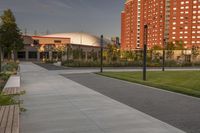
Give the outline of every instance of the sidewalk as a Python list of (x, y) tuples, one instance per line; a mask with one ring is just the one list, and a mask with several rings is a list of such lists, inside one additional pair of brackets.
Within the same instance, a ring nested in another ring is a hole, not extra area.
[(151, 117), (130, 107), (116, 101), (110, 98), (79, 84), (54, 73), (52, 73), (32, 63), (20, 63), (22, 80), (21, 84), (22, 88), (26, 90), (26, 93), (23, 97), (24, 102), (23, 106), (28, 110), (21, 115), (21, 132), (24, 133), (182, 133), (184, 132), (165, 123)]

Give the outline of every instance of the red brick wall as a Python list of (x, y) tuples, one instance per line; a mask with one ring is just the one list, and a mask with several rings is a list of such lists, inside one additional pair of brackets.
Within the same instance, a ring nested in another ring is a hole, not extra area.
[[(170, 24), (169, 40), (172, 41), (178, 40), (182, 40), (187, 47), (191, 47), (193, 45), (199, 45), (200, 47), (200, 38), (197, 37), (200, 36), (200, 33), (198, 33), (197, 34), (198, 30), (200, 32), (200, 26), (199, 29), (198, 28), (200, 25), (200, 17), (197, 16), (200, 16), (200, 1), (198, 0), (186, 0), (187, 1), (179, 0), (171, 0), (171, 5)], [(195, 1), (197, 2), (195, 3), (194, 1)], [(199, 44), (198, 42), (199, 40)]]
[[(188, 46), (186, 47), (191, 47), (192, 45), (196, 45), (200, 46), (200, 0), (170, 0), (170, 4), (169, 9), (170, 7), (169, 32), (169, 41), (178, 41), (182, 40)], [(144, 24), (148, 24), (149, 29), (148, 30), (148, 48), (154, 47), (152, 46), (157, 45), (163, 46), (164, 35), (165, 31), (165, 6), (166, 0), (141, 0), (141, 8), (140, 13), (141, 11), (140, 30), (140, 48), (144, 47), (143, 46), (143, 30)], [(122, 33), (121, 37), (122, 43), (122, 49), (127, 50), (137, 49), (137, 34), (138, 4), (138, 0), (130, 0), (125, 3), (124, 12), (122, 15)]]

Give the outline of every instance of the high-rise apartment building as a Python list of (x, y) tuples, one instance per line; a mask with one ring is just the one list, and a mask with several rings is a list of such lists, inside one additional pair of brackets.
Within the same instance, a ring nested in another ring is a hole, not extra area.
[(152, 46), (157, 45), (163, 46), (164, 39), (169, 42), (182, 41), (188, 48), (194, 45), (200, 45), (200, 0), (126, 0), (125, 5), (125, 9), (121, 12), (122, 18), (121, 35), (121, 39), (122, 44), (121, 46), (122, 50), (132, 50), (139, 49), (143, 47), (143, 35), (144, 37), (143, 30), (144, 24), (148, 24), (148, 48), (154, 47)]
[[(140, 4), (140, 0), (127, 0), (125, 4), (125, 8), (123, 12), (121, 14), (122, 21), (121, 26), (122, 27), (121, 30), (122, 33), (121, 36), (122, 49), (128, 50), (129, 49), (135, 49), (141, 47), (138, 45), (140, 45), (138, 37), (140, 36), (138, 30), (139, 29), (140, 31), (140, 27), (138, 27), (140, 23), (139, 24), (140, 16), (140, 10), (138, 10), (138, 8)], [(134, 44), (136, 45), (131, 45)]]
[(180, 40), (182, 40), (184, 44), (186, 44), (188, 48), (194, 45), (200, 46), (200, 0), (170, 0), (170, 12), (169, 29), (168, 27), (169, 31), (168, 37), (169, 41)]

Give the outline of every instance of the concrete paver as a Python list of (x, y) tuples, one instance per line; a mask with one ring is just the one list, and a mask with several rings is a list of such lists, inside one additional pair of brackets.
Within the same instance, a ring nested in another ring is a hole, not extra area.
[(20, 63), (22, 80), (21, 84), (22, 88), (26, 90), (26, 94), (21, 98), (24, 100), (23, 107), (28, 110), (21, 115), (21, 132), (24, 133), (182, 133), (184, 132), (178, 129), (152, 117), (126, 105), (112, 99), (88, 88), (73, 81), (65, 78), (59, 75), (50, 72), (38, 66), (31, 63)]

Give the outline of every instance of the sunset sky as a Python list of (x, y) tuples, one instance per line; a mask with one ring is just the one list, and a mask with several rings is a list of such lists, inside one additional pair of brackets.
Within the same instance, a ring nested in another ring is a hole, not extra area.
[(4, 9), (10, 8), (14, 13), (16, 17), (19, 26), (23, 32), (26, 27), (28, 34), (33, 34), (36, 29), (39, 34), (45, 34), (48, 29), (50, 33), (65, 32), (72, 32), (79, 31), (88, 32), (97, 35), (103, 34), (108, 37), (115, 36), (120, 36), (120, 14), (123, 8), (124, 0), (0, 0), (0, 13), (1, 15)]

